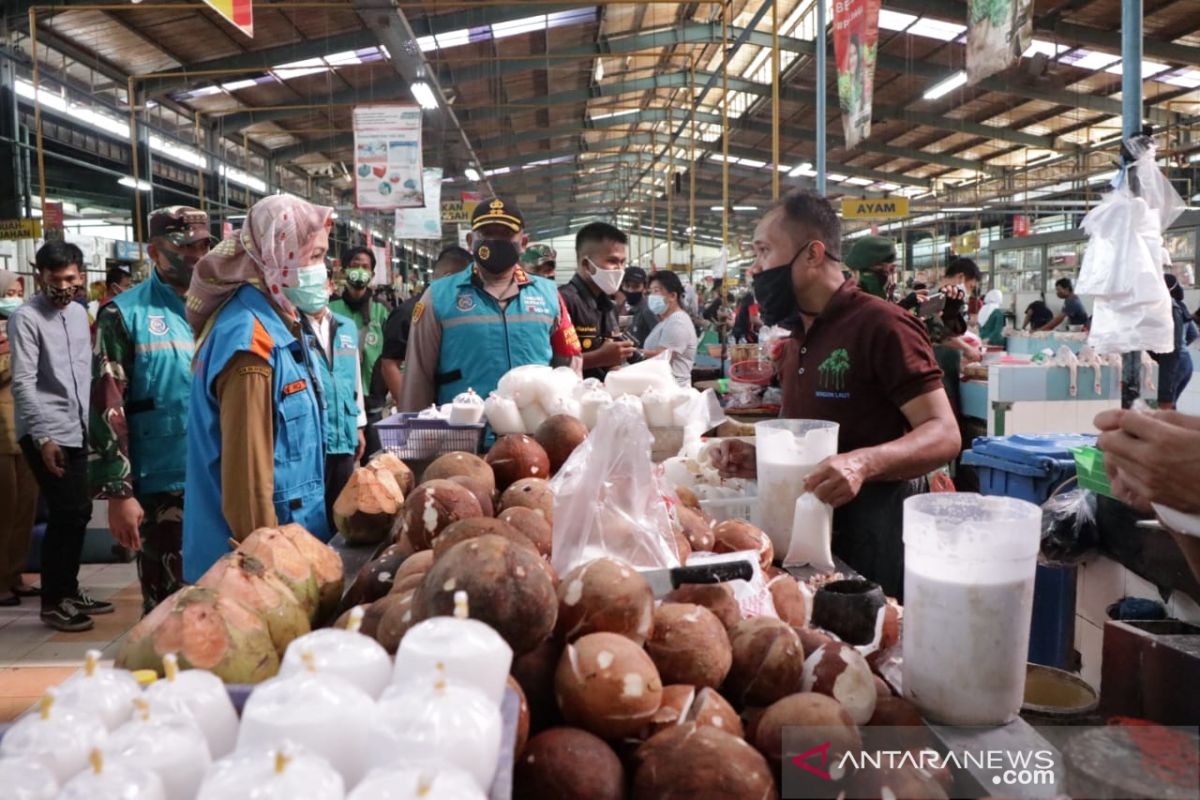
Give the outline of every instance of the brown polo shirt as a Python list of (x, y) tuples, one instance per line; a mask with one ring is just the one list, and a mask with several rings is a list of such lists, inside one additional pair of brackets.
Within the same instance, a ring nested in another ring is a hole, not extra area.
[(783, 398), (781, 417), (830, 420), (839, 423), (839, 453), (878, 445), (899, 439), (911, 429), (900, 408), (916, 397), (942, 388), (942, 374), (936, 362), (928, 335), (920, 320), (897, 306), (862, 291), (852, 278), (844, 282), (819, 316), (804, 330), (798, 330), (786, 341), (780, 367)]

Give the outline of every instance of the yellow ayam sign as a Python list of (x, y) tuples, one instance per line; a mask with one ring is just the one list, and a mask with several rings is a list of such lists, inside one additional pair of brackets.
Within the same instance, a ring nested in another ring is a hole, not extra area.
[(38, 239), (42, 237), (41, 219), (10, 219), (8, 220), (0, 220), (0, 240)]
[(844, 219), (880, 219), (905, 217), (909, 215), (909, 199), (902, 197), (888, 197), (884, 198), (842, 198), (842, 215)]

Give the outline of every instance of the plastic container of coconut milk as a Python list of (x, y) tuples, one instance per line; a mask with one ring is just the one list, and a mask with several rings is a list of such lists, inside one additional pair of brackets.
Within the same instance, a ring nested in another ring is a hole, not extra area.
[(771, 539), (775, 552), (781, 555), (788, 552), (792, 534), (796, 501), (804, 492), (804, 484), (807, 477), (821, 461), (837, 453), (838, 424), (830, 421), (798, 419), (777, 419), (755, 423), (756, 458), (761, 526)]

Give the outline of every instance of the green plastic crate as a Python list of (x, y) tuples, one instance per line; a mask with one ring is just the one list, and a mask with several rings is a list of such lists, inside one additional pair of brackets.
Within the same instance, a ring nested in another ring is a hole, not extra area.
[(1071, 448), (1076, 464), (1076, 475), (1079, 486), (1099, 494), (1113, 498), (1113, 492), (1105, 468), (1103, 452), (1094, 446), (1084, 446)]

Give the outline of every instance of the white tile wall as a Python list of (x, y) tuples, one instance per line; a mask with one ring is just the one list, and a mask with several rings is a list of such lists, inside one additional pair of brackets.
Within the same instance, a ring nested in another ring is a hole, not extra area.
[(1103, 628), (1082, 619), (1077, 619), (1077, 637), (1080, 644), (1079, 651), (1083, 656), (1080, 675), (1087, 683), (1097, 690), (1101, 689), (1101, 657), (1103, 638)]
[[(1028, 433), (1098, 433), (1092, 422), (1101, 411), (1119, 407), (1119, 400), (1080, 400), (1074, 401), (1039, 402), (1027, 401), (1013, 403), (1005, 417), (1005, 434)], [(989, 435), (995, 435), (994, 424), (994, 413), (989, 418)]]

